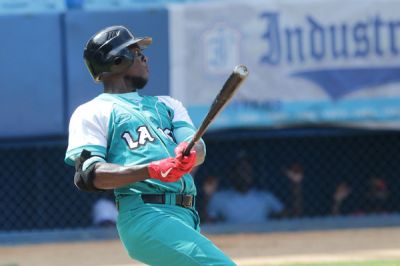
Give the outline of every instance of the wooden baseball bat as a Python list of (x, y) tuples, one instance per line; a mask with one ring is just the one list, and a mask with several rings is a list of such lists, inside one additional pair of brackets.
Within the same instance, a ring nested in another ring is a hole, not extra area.
[(196, 142), (203, 136), (209, 126), (221, 110), (225, 107), (236, 91), (237, 91), (241, 84), (248, 75), (248, 70), (246, 66), (242, 65), (237, 65), (232, 72), (215, 98), (206, 116), (203, 120), (200, 126), (196, 132), (192, 140), (191, 140), (183, 154), (185, 156), (189, 155), (190, 151), (193, 147)]

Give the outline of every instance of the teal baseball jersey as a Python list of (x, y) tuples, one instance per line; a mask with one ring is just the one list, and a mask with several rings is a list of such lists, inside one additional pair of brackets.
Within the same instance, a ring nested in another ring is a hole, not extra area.
[[(135, 92), (120, 94), (110, 94), (104, 93), (77, 108), (71, 118), (69, 128), (69, 141), (65, 159), (66, 164), (72, 165), (83, 149), (89, 150), (94, 155), (102, 158), (107, 162), (127, 166), (132, 165), (145, 164), (168, 157), (175, 157), (174, 150), (178, 143), (190, 140), (196, 131), (186, 110), (180, 102), (168, 96), (142, 96)], [(204, 236), (200, 234), (199, 217), (194, 207), (182, 207), (174, 204), (176, 194), (196, 195), (196, 189), (191, 174), (186, 174), (176, 182), (167, 183), (156, 179), (148, 179), (140, 182), (136, 182), (114, 190), (118, 207), (117, 229), (121, 240), (129, 255), (133, 258), (150, 265), (182, 265), (236, 265), (223, 252)], [(166, 200), (165, 204), (144, 203), (141, 194), (163, 194)]]
[[(136, 92), (120, 94), (110, 94), (104, 93), (92, 100), (78, 107), (71, 117), (69, 129), (69, 143), (65, 159), (66, 163), (73, 165), (74, 160), (83, 149), (89, 150), (95, 155), (102, 157), (108, 162), (128, 166), (148, 163), (168, 157), (175, 157), (174, 149), (181, 141), (189, 141), (195, 130), (192, 122), (186, 110), (180, 102), (168, 96), (141, 96)], [(116, 195), (139, 193), (150, 194), (171, 193), (196, 194), (196, 189), (191, 174), (186, 174), (176, 182), (167, 183), (154, 179), (149, 179), (141, 182), (137, 182), (115, 190)]]

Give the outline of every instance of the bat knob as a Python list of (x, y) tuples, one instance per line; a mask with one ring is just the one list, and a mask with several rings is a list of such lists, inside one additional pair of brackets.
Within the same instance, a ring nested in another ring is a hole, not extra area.
[(248, 73), (248, 68), (244, 65), (238, 65), (234, 68), (233, 72), (236, 73), (242, 77), (246, 77), (247, 76), (249, 72)]

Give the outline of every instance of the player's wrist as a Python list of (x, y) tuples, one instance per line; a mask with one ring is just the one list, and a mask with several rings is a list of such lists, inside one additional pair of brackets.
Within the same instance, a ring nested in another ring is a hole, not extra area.
[(150, 177), (156, 179), (160, 180), (164, 182), (175, 182), (185, 174), (185, 172), (182, 167), (180, 163), (176, 158), (171, 157), (169, 158), (164, 159), (157, 161), (151, 162), (148, 166), (148, 173)]
[(147, 169), (148, 177), (151, 178), (156, 178), (158, 175), (159, 169), (158, 165), (153, 162), (152, 161), (149, 165), (148, 163)]

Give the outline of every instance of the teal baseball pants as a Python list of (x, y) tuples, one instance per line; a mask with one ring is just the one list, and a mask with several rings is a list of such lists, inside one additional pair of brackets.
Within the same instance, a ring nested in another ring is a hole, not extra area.
[(174, 205), (168, 202), (165, 204), (145, 204), (139, 196), (127, 196), (117, 200), (119, 211), (117, 226), (120, 238), (130, 257), (146, 264), (154, 266), (180, 266), (199, 265), (203, 266), (232, 265), (237, 265), (230, 259), (217, 247), (207, 238), (200, 233), (198, 213), (193, 209)]

